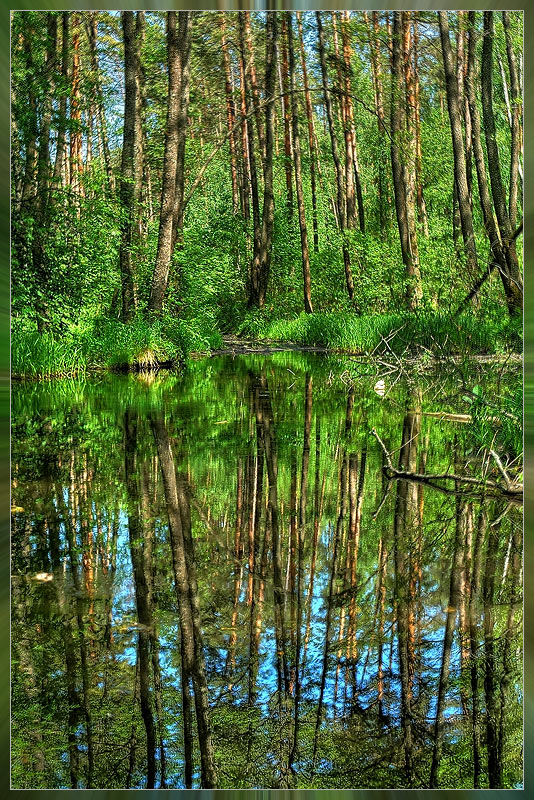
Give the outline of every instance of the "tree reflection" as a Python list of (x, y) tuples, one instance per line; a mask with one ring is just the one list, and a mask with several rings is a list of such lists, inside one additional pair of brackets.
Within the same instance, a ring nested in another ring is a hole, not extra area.
[[(408, 388), (400, 412), (384, 410), (383, 400), (368, 399), (356, 384), (334, 394), (324, 379), (307, 367), (295, 376), (262, 362), (236, 369), (235, 380), (184, 378), (184, 401), (170, 395), (153, 404), (148, 387), (136, 389), (144, 401), (116, 404), (103, 394), (84, 410), (90, 433), (66, 416), (66, 438), (49, 431), (46, 457), (35, 460), (15, 447), (12, 626), (14, 779), (20, 788), (254, 788), (345, 788), (512, 787), (521, 781), (521, 615), (522, 543), (520, 507), (488, 493), (442, 490), (389, 473), (384, 454), (369, 431), (376, 426), (402, 473), (458, 472), (470, 457), (473, 476), (480, 474), (464, 431), (425, 417), (423, 389)], [(196, 417), (184, 414), (197, 398)], [(39, 420), (34, 436), (43, 436)]]

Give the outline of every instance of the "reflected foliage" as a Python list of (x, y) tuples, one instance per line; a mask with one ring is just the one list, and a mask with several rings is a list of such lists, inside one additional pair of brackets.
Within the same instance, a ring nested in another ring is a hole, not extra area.
[[(460, 415), (468, 410), (465, 390), (441, 371), (437, 385), (431, 374), (414, 383), (387, 378), (385, 394), (376, 393), (374, 375), (348, 381), (345, 361), (327, 356), (281, 353), (268, 357), (219, 357), (192, 363), (182, 375), (102, 376), (87, 381), (13, 386), (12, 633), (12, 779), (14, 788), (429, 788), (518, 788), (522, 779), (522, 523), (520, 506), (475, 484), (447, 484), (447, 491), (388, 476), (375, 428), (398, 470), (499, 478), (473, 422), (435, 416), (437, 402)], [(483, 375), (470, 375), (471, 385), (490, 398), (496, 390)], [(506, 395), (508, 378), (503, 373), (499, 390)], [(513, 452), (501, 456), (513, 470)]]

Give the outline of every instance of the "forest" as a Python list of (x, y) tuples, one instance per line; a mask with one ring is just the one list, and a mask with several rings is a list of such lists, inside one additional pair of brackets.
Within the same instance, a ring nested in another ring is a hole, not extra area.
[(152, 365), (183, 360), (190, 353), (217, 348), (226, 334), (321, 345), (362, 353), (385, 349), (385, 341), (400, 353), (423, 348), (442, 354), (520, 351), (522, 301), (522, 13), (516, 12), (123, 12), (14, 12), (12, 16), (12, 363), (14, 375), (62, 375), (97, 367)]
[(521, 11), (76, 11), (13, 11), (11, 37), (11, 784), (13, 789), (520, 789), (523, 785), (523, 383), (523, 16)]

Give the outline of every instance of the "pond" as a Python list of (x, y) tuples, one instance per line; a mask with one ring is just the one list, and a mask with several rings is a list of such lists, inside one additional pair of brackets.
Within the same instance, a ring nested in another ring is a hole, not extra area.
[[(484, 447), (484, 427), (468, 418), (473, 397), (504, 394), (518, 372), (465, 366), (408, 372), (337, 356), (290, 352), (270, 355), (220, 356), (191, 362), (182, 374), (95, 375), (85, 380), (14, 384), (12, 398), (12, 784), (14, 788), (331, 788), (518, 787), (522, 779), (522, 505), (483, 484), (484, 475), (497, 484), (500, 476), (489, 453), (499, 436)], [(387, 469), (388, 457), (396, 471), (429, 475), (452, 473), (475, 480), (407, 480)]]

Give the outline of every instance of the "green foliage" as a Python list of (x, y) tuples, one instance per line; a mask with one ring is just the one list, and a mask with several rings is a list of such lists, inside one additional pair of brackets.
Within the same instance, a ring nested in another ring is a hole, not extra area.
[(507, 349), (513, 333), (517, 340), (517, 323), (506, 320), (501, 322), (477, 318), (467, 314), (455, 317), (431, 311), (359, 316), (350, 312), (302, 314), (287, 320), (273, 320), (269, 315), (255, 311), (248, 314), (240, 329), (240, 333), (261, 338), (296, 342), (300, 344), (326, 347), (359, 353), (408, 355), (428, 351), (437, 356), (456, 355), (466, 353), (497, 353)]

